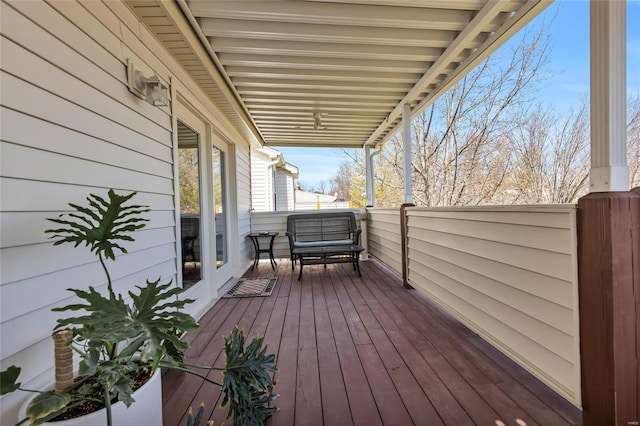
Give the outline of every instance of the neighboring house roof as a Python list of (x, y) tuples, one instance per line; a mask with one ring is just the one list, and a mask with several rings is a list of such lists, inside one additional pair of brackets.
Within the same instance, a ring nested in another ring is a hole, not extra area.
[(319, 201), (323, 203), (331, 202), (335, 202), (337, 198), (335, 195), (319, 194), (320, 193), (309, 192), (298, 190), (295, 191), (296, 203), (316, 202)]
[(283, 169), (291, 173), (293, 178), (297, 180), (299, 173), (299, 168), (285, 161), (283, 154), (279, 151), (275, 149), (269, 147), (263, 146), (264, 147), (254, 149), (254, 151), (261, 153), (265, 155), (273, 162), (275, 166)]

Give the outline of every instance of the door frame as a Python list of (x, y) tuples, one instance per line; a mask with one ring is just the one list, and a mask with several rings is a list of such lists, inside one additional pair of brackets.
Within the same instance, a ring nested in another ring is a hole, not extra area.
[[(233, 158), (233, 145), (212, 122), (203, 111), (198, 108), (177, 90), (173, 98), (172, 106), (174, 194), (176, 265), (176, 284), (182, 287), (181, 261), (180, 210), (178, 171), (178, 144), (177, 129), (179, 120), (200, 134), (199, 144), (201, 215), (201, 238), (202, 280), (184, 291), (184, 297), (196, 300), (191, 308), (197, 317), (211, 307), (225, 288), (234, 281), (233, 277), (237, 261), (235, 253), (237, 248), (233, 242), (234, 230), (237, 225), (235, 218), (233, 187), (231, 170), (234, 170)], [(212, 145), (225, 153), (225, 200), (227, 211), (226, 231), (227, 235), (227, 262), (222, 268), (215, 268), (215, 234), (211, 218), (214, 214), (212, 156)]]

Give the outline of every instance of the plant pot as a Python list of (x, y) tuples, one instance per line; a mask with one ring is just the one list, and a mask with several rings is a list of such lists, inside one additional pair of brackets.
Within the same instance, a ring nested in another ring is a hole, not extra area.
[[(133, 393), (135, 401), (128, 409), (123, 402), (118, 402), (112, 405), (112, 420), (113, 426), (137, 426), (141, 425), (158, 426), (162, 426), (162, 399), (161, 370), (157, 369), (149, 381)], [(107, 425), (106, 409), (102, 409), (84, 416), (72, 419), (54, 422), (48, 422), (44, 424), (55, 426), (86, 426)], [(22, 406), (19, 412), (18, 422), (26, 417), (26, 410), (30, 400), (29, 398)], [(49, 389), (54, 388), (51, 385)]]

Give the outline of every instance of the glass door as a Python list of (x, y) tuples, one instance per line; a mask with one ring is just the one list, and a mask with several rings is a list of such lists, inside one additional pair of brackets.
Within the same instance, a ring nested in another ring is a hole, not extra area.
[(214, 127), (190, 105), (178, 101), (176, 126), (177, 142), (176, 170), (177, 178), (175, 183), (176, 201), (179, 206), (179, 217), (180, 229), (179, 236), (180, 254), (178, 267), (183, 288), (193, 287), (189, 292), (189, 297), (205, 302), (219, 295), (218, 293), (233, 276), (233, 258), (230, 253), (235, 250), (234, 241), (230, 240), (230, 231), (235, 224), (235, 220), (229, 208), (229, 153), (232, 148), (214, 131)]
[(178, 180), (180, 215), (180, 225), (182, 280), (184, 289), (190, 287), (203, 279), (204, 261), (202, 242), (202, 223), (201, 182), (200, 152), (201, 138), (199, 133), (179, 120), (177, 125), (178, 133)]

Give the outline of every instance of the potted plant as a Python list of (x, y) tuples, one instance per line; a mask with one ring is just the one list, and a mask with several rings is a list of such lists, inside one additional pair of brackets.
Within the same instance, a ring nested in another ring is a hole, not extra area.
[[(52, 309), (57, 312), (78, 312), (77, 316), (59, 319), (54, 330), (61, 349), (75, 352), (80, 360), (78, 375), (67, 387), (57, 385), (55, 389), (41, 392), (28, 404), (26, 416), (19, 424), (29, 421), (34, 426), (62, 416), (74, 416), (104, 408), (106, 425), (113, 424), (112, 405), (118, 402), (129, 408), (137, 397), (134, 393), (136, 382), (157, 375), (159, 367), (177, 369), (221, 386), (224, 395), (222, 406), (229, 405), (229, 417), (233, 417), (234, 425), (261, 424), (277, 409), (269, 404), (278, 396), (273, 393), (274, 382), (271, 373), (275, 371), (274, 355), (267, 355), (262, 338), (254, 338), (245, 349), (245, 336), (237, 327), (225, 341), (226, 365), (222, 369), (224, 378), (222, 383), (214, 382), (198, 371), (215, 369), (211, 367), (185, 364), (181, 355), (188, 345), (181, 337), (185, 333), (196, 329), (198, 325), (194, 318), (180, 310), (194, 301), (178, 299), (182, 289), (167, 283), (147, 280), (146, 285), (137, 286), (137, 292), (128, 292), (130, 302), (115, 291), (107, 265), (107, 260), (116, 261), (116, 252), (127, 253), (121, 243), (135, 241), (129, 234), (144, 227), (148, 221), (139, 215), (149, 211), (147, 206), (125, 204), (136, 194), (120, 195), (110, 189), (107, 200), (91, 193), (87, 198), (89, 206), (70, 205), (75, 211), (49, 220), (61, 226), (46, 231), (54, 241), (54, 245), (73, 243), (75, 247), (84, 244), (97, 256), (107, 279), (106, 295), (90, 286), (88, 290), (70, 289), (82, 302)], [(17, 380), (20, 368), (13, 366), (1, 373), (1, 395), (21, 389)], [(56, 357), (71, 359), (69, 354)], [(156, 399), (155, 406), (162, 406)]]

